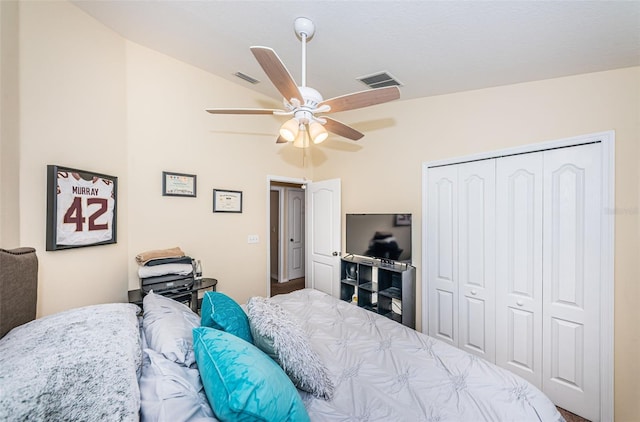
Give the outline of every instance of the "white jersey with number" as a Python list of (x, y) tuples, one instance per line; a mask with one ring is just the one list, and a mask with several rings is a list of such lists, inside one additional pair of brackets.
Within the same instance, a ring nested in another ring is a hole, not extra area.
[(57, 175), (57, 230), (56, 243), (60, 245), (69, 245), (76, 246), (85, 245), (112, 240), (113, 234), (113, 214), (115, 202), (114, 193), (114, 184), (111, 180), (95, 177), (91, 180), (82, 179), (78, 173), (59, 171)]

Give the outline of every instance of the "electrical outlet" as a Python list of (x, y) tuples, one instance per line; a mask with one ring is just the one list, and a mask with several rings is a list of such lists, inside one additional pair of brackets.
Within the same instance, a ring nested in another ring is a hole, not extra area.
[(248, 243), (251, 244), (259, 243), (259, 236), (257, 235), (248, 235)]

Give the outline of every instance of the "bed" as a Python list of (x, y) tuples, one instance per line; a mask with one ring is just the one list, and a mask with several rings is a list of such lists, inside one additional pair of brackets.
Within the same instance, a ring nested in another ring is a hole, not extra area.
[(206, 293), (200, 317), (185, 305), (152, 293), (145, 297), (143, 314), (137, 306), (125, 303), (93, 305), (48, 316), (17, 326), (0, 339), (0, 420), (171, 421), (261, 420), (277, 421), (563, 421), (548, 397), (516, 375), (386, 318), (314, 290), (306, 289), (268, 299), (255, 297), (242, 307), (219, 291)]
[(333, 401), (308, 400), (306, 404), (311, 420), (444, 421), (559, 421), (563, 420), (555, 407), (543, 393), (521, 378), (482, 359), (381, 316), (315, 290), (306, 289), (288, 295), (276, 296), (271, 299), (303, 320), (312, 345), (330, 370), (336, 385)]

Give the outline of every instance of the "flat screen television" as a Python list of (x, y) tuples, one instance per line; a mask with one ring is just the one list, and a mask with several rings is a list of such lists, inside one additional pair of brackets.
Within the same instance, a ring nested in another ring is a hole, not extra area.
[(346, 214), (346, 253), (351, 254), (390, 260), (400, 262), (411, 263), (412, 257), (411, 244), (411, 214)]

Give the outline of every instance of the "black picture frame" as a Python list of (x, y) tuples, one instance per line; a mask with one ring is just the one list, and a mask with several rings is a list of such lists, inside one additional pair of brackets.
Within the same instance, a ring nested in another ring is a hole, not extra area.
[(195, 198), (197, 195), (197, 176), (193, 174), (178, 173), (174, 172), (162, 171), (162, 196), (191, 197)]
[(394, 222), (394, 226), (410, 226), (411, 224), (411, 220), (412, 214), (395, 214)]
[(53, 251), (117, 243), (117, 177), (91, 171), (55, 165), (47, 165), (47, 202), (46, 251)]
[(242, 191), (213, 189), (213, 213), (242, 213)]

